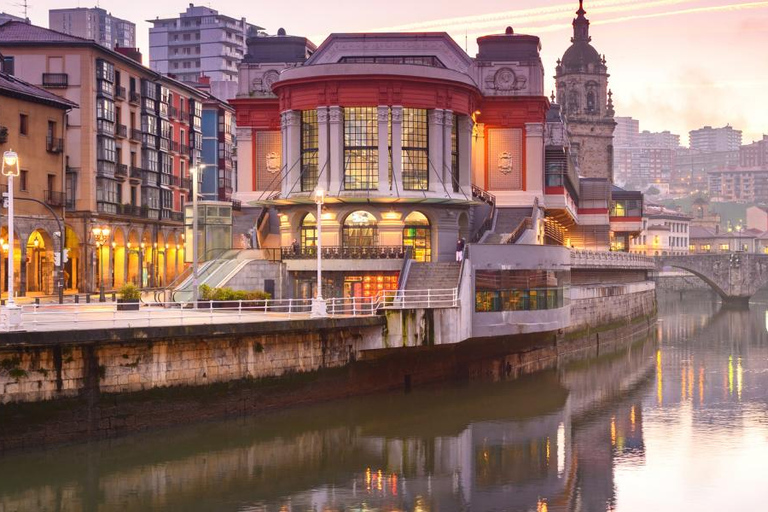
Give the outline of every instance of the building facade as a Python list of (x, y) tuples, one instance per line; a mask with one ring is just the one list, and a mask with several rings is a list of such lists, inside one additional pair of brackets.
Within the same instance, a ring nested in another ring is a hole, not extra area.
[(690, 225), (691, 217), (674, 210), (657, 205), (648, 205), (644, 207), (643, 220), (643, 228), (640, 234), (631, 239), (630, 252), (642, 254), (649, 256), (686, 255), (690, 250)]
[[(8, 286), (8, 258), (14, 258), (15, 272), (15, 292), (22, 296), (28, 293), (52, 294), (59, 289), (61, 275), (56, 275), (59, 268), (55, 263), (60, 253), (63, 232), (60, 223), (64, 213), (64, 133), (68, 111), (76, 108), (76, 104), (0, 70), (0, 154), (12, 150), (18, 154), (20, 175), (14, 179), (14, 251), (10, 253), (6, 210), (0, 218), (0, 295), (7, 296)], [(6, 176), (0, 176), (0, 192), (8, 192), (8, 182)]]
[(49, 28), (67, 34), (93, 40), (99, 44), (111, 49), (122, 47), (132, 48), (136, 47), (136, 24), (116, 17), (107, 11), (98, 7), (90, 8), (76, 8), (53, 9), (49, 10)]
[(238, 65), (245, 55), (247, 38), (256, 35), (262, 28), (246, 22), (245, 18), (237, 19), (224, 15), (209, 7), (197, 6), (190, 3), (187, 9), (176, 18), (168, 18), (148, 20), (152, 25), (149, 32), (150, 58), (150, 66), (153, 70), (165, 75), (173, 75), (182, 81), (195, 82), (201, 74), (207, 75), (213, 82), (224, 81), (238, 82)]
[(708, 176), (708, 191), (713, 201), (722, 201), (745, 202), (751, 203), (768, 201), (768, 167), (749, 168), (745, 167), (732, 167), (709, 171)]
[(745, 167), (764, 167), (768, 166), (768, 135), (763, 135), (762, 139), (746, 145), (741, 146), (739, 152), (740, 162), (740, 166)]
[[(65, 268), (68, 276), (67, 289), (94, 290), (103, 282), (107, 289), (131, 282), (146, 288), (165, 285), (184, 269), (183, 232), (183, 208), (191, 187), (190, 166), (199, 160), (202, 147), (202, 103), (208, 96), (192, 87), (155, 73), (131, 58), (87, 40), (27, 24), (11, 22), (0, 26), (0, 52), (13, 59), (17, 75), (79, 105), (68, 117), (66, 125), (65, 179), (66, 243), (70, 256)], [(97, 246), (92, 229), (102, 227), (110, 228), (110, 239), (102, 246)]]
[(203, 102), (202, 113), (202, 163), (204, 167), (200, 192), (204, 199), (212, 201), (232, 201), (232, 196), (236, 182), (234, 152), (235, 154), (234, 121), (234, 108), (223, 101), (211, 97)]
[(736, 130), (728, 124), (725, 127), (715, 128), (708, 126), (695, 130), (689, 131), (689, 146), (692, 151), (707, 153), (738, 151), (742, 142), (742, 130)]

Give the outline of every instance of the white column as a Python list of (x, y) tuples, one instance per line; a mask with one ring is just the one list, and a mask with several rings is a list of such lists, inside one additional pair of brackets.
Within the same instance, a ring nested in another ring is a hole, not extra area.
[(471, 133), (472, 147), (472, 172), (473, 182), (482, 189), (488, 190), (489, 188), (486, 178), (486, 159), (485, 136), (485, 128), (484, 123), (476, 123)]
[(318, 181), (318, 186), (325, 190), (329, 190), (331, 169), (330, 168), (329, 141), (329, 131), (328, 120), (329, 116), (327, 107), (317, 107), (318, 133), (318, 171), (321, 175)]
[(285, 197), (292, 191), (294, 193), (301, 191), (301, 185), (299, 181), (301, 170), (300, 154), (301, 134), (301, 115), (299, 111), (287, 111), (282, 114), (283, 154), (285, 158), (284, 164), (288, 170), (287, 177), (283, 182), (282, 189), (282, 196)]
[(329, 117), (329, 151), (330, 161), (329, 166), (330, 176), (329, 195), (336, 195), (343, 189), (344, 157), (343, 150), (344, 136), (343, 111), (341, 107), (337, 106), (328, 107)]
[(256, 191), (257, 184), (254, 179), (255, 173), (255, 163), (252, 158), (253, 152), (253, 144), (255, 144), (251, 128), (242, 127), (237, 129), (237, 165), (238, 169), (237, 178), (237, 193), (247, 193)]
[(429, 191), (444, 191), (443, 171), (444, 167), (443, 133), (444, 123), (444, 112), (441, 108), (428, 111), (429, 135)]
[(392, 165), (393, 181), (392, 190), (394, 196), (403, 195), (402, 164), (402, 123), (403, 109), (400, 105), (391, 107), (392, 127)]
[(442, 173), (444, 184), (450, 195), (454, 193), (454, 183), (452, 170), (452, 144), (453, 114), (452, 110), (445, 110), (443, 118), (443, 162)]
[[(471, 198), (471, 185), (473, 182), (472, 163), (473, 165), (472, 152), (472, 141), (474, 124), (470, 116), (459, 115), (458, 118), (458, 129), (459, 169), (459, 177), (462, 188), (465, 188), (464, 193)], [(483, 184), (475, 182), (483, 189)]]
[(379, 106), (377, 114), (378, 124), (378, 190), (380, 195), (390, 195), (389, 174), (388, 128), (389, 120), (389, 106)]
[(544, 182), (544, 127), (543, 123), (526, 123), (525, 127), (526, 173), (526, 177), (525, 190), (538, 195), (543, 198)]

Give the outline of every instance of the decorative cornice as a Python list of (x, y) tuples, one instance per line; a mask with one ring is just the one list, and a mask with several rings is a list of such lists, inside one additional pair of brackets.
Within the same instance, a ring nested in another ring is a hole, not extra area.
[(328, 107), (330, 123), (334, 124), (338, 124), (343, 122), (343, 111), (341, 107), (337, 106)]
[(444, 119), (443, 110), (439, 109), (429, 110), (428, 116), (429, 124), (432, 125), (443, 125)]

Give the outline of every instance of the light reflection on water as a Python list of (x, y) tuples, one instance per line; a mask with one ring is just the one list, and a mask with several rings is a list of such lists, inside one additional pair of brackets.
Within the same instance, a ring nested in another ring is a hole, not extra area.
[(658, 342), (652, 340), (509, 382), (463, 384), (416, 390), (412, 393), (379, 395), (233, 422), (220, 422), (0, 459), (0, 512), (20, 510), (95, 511), (183, 510), (250, 511), (425, 511), (495, 510), (556, 511), (761, 510), (768, 493), (765, 483), (768, 466), (768, 341), (766, 304), (753, 304), (751, 311), (721, 311), (709, 300), (676, 297), (659, 301)]

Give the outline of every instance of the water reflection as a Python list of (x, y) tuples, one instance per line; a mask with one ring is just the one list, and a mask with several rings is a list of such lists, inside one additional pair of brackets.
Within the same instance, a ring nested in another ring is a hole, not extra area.
[(457, 511), (461, 510), (588, 511), (625, 510), (726, 510), (755, 507), (767, 495), (760, 480), (768, 467), (768, 337), (765, 306), (753, 306), (752, 311), (720, 311), (709, 301), (661, 301), (658, 338), (604, 353), (598, 358), (560, 363), (559, 367), (508, 382), (480, 383), (363, 398), (235, 422), (222, 422), (0, 459), (0, 512), (16, 510), (143, 510), (303, 511), (368, 510)]

